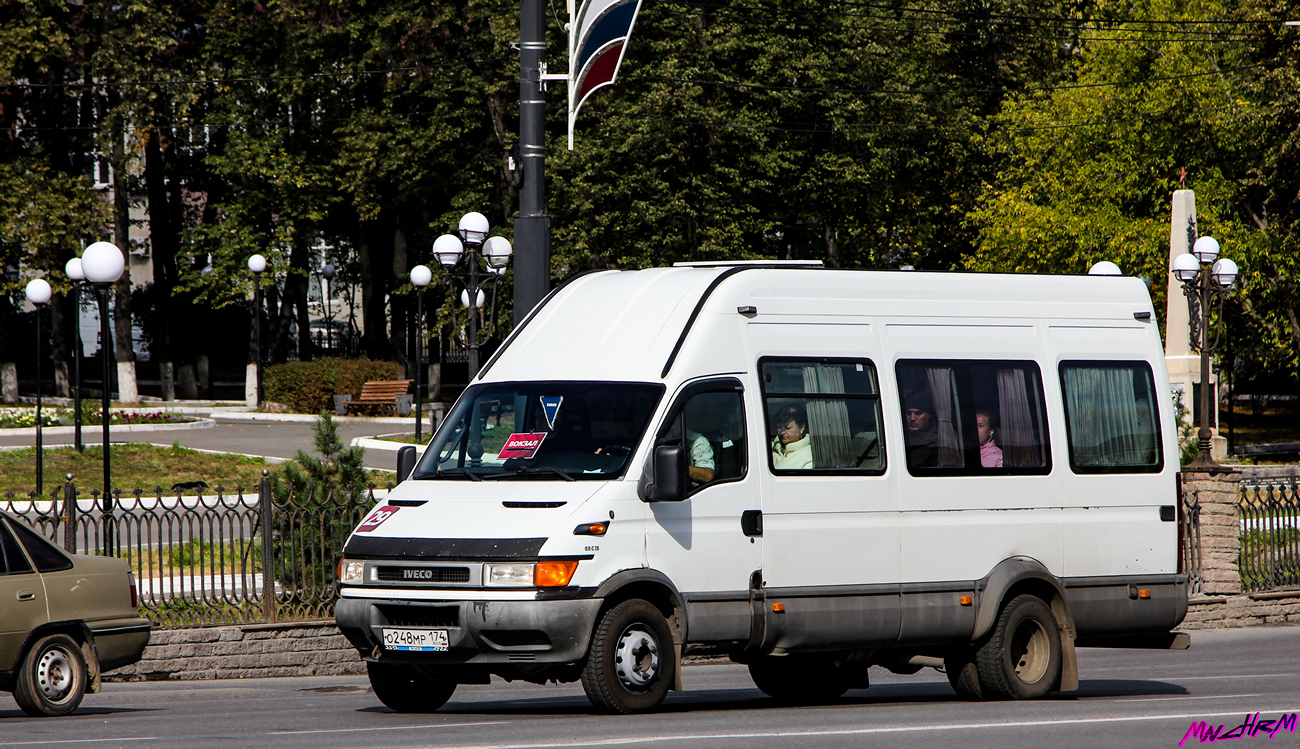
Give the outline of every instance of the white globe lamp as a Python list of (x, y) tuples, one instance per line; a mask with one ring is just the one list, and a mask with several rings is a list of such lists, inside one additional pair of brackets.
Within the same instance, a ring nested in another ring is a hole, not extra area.
[(85, 249), (82, 258), (82, 268), (86, 279), (95, 284), (112, 284), (119, 280), (125, 268), (125, 259), (123, 254), (117, 246), (108, 242), (96, 242)]
[(460, 220), (458, 229), (465, 242), (475, 245), (481, 244), (486, 237), (490, 228), (488, 220), (484, 215), (478, 212), (471, 212), (464, 215)]
[(1112, 276), (1118, 276), (1123, 275), (1121, 270), (1115, 263), (1108, 261), (1101, 261), (1094, 264), (1089, 270), (1087, 275)]

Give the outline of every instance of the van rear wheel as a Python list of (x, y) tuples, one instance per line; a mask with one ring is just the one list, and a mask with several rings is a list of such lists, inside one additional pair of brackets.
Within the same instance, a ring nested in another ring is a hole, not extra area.
[(1000, 615), (991, 637), (976, 653), (976, 662), (981, 692), (985, 698), (1026, 700), (1044, 697), (1059, 686), (1063, 662), (1059, 628), (1055, 617), (1045, 602), (1033, 595), (1020, 595), (1007, 604)]
[(945, 659), (945, 671), (951, 686), (960, 699), (971, 701), (983, 701), (974, 651), (965, 651), (960, 653), (948, 655)]
[(657, 607), (644, 600), (631, 599), (615, 606), (604, 613), (594, 632), (581, 678), (584, 690), (592, 704), (608, 712), (627, 714), (648, 712), (657, 708), (666, 697), (676, 667), (675, 660), (676, 655), (671, 632), (664, 616)]
[(434, 712), (445, 704), (456, 689), (456, 682), (443, 678), (427, 677), (414, 671), (387, 664), (367, 662), (367, 672), (374, 692), (384, 705), (399, 713), (423, 713)]
[(748, 665), (751, 676), (756, 686), (767, 695), (787, 704), (821, 704), (834, 701), (843, 695), (850, 687), (843, 668), (833, 663), (811, 660), (794, 656), (773, 657), (768, 656), (751, 661)]

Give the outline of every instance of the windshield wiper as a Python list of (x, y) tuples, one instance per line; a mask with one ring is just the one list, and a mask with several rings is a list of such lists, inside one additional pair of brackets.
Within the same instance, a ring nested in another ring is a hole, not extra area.
[(439, 468), (434, 476), (438, 478), (445, 476), (465, 476), (476, 482), (482, 481), (482, 476), (465, 468), (459, 468), (441, 469)]
[(525, 466), (512, 472), (507, 472), (492, 474), (488, 474), (486, 478), (493, 479), (532, 475), (549, 474), (558, 476), (562, 478), (566, 481), (576, 481), (577, 479), (561, 469), (547, 466), (529, 467)]

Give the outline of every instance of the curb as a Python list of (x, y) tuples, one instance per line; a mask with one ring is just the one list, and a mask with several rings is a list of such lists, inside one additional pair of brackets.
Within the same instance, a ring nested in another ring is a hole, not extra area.
[[(175, 431), (212, 428), (216, 426), (216, 422), (207, 418), (201, 418), (193, 422), (162, 424), (140, 424), (110, 425), (110, 433), (133, 433)], [(57, 436), (74, 435), (76, 430), (76, 426), (54, 426), (42, 428), (43, 435), (53, 435)], [(0, 429), (0, 437), (11, 436), (35, 435), (35, 427), (9, 428)], [(83, 438), (86, 433), (102, 433), (102, 425), (82, 425)]]
[[(227, 411), (220, 409), (212, 409), (211, 417), (232, 421), (268, 421), (291, 422), (315, 422), (318, 416), (305, 414), (277, 414), (242, 411)], [(404, 417), (371, 417), (339, 416), (335, 415), (334, 422), (342, 424), (414, 424), (414, 416)]]
[(411, 444), (394, 442), (389, 440), (378, 439), (374, 437), (358, 437), (352, 439), (350, 443), (350, 447), (360, 447), (369, 450), (375, 450), (395, 452), (399, 451), (402, 447), (411, 446), (417, 448), (418, 453), (422, 454), (424, 446)]

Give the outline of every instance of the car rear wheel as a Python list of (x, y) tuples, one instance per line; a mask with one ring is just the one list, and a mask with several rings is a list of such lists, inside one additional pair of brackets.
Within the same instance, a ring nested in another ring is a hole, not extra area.
[(84, 696), (87, 683), (87, 669), (80, 645), (67, 635), (55, 634), (39, 639), (28, 653), (21, 666), (15, 683), (14, 696), (19, 706), (30, 715), (38, 717), (67, 715), (79, 706)]
[(625, 714), (648, 712), (657, 708), (666, 697), (675, 669), (676, 654), (670, 630), (664, 616), (655, 606), (644, 600), (632, 599), (621, 603), (605, 612), (595, 630), (581, 678), (584, 690), (592, 704), (606, 711)]
[(367, 672), (374, 692), (384, 705), (399, 713), (426, 713), (436, 711), (448, 701), (456, 689), (456, 682), (443, 678), (429, 677), (410, 670), (386, 664), (367, 662)]
[(981, 691), (985, 698), (1022, 700), (1041, 698), (1057, 688), (1060, 682), (1063, 661), (1059, 629), (1054, 615), (1046, 603), (1033, 595), (1020, 595), (1008, 603), (1000, 615), (991, 637), (977, 652), (977, 669)]

